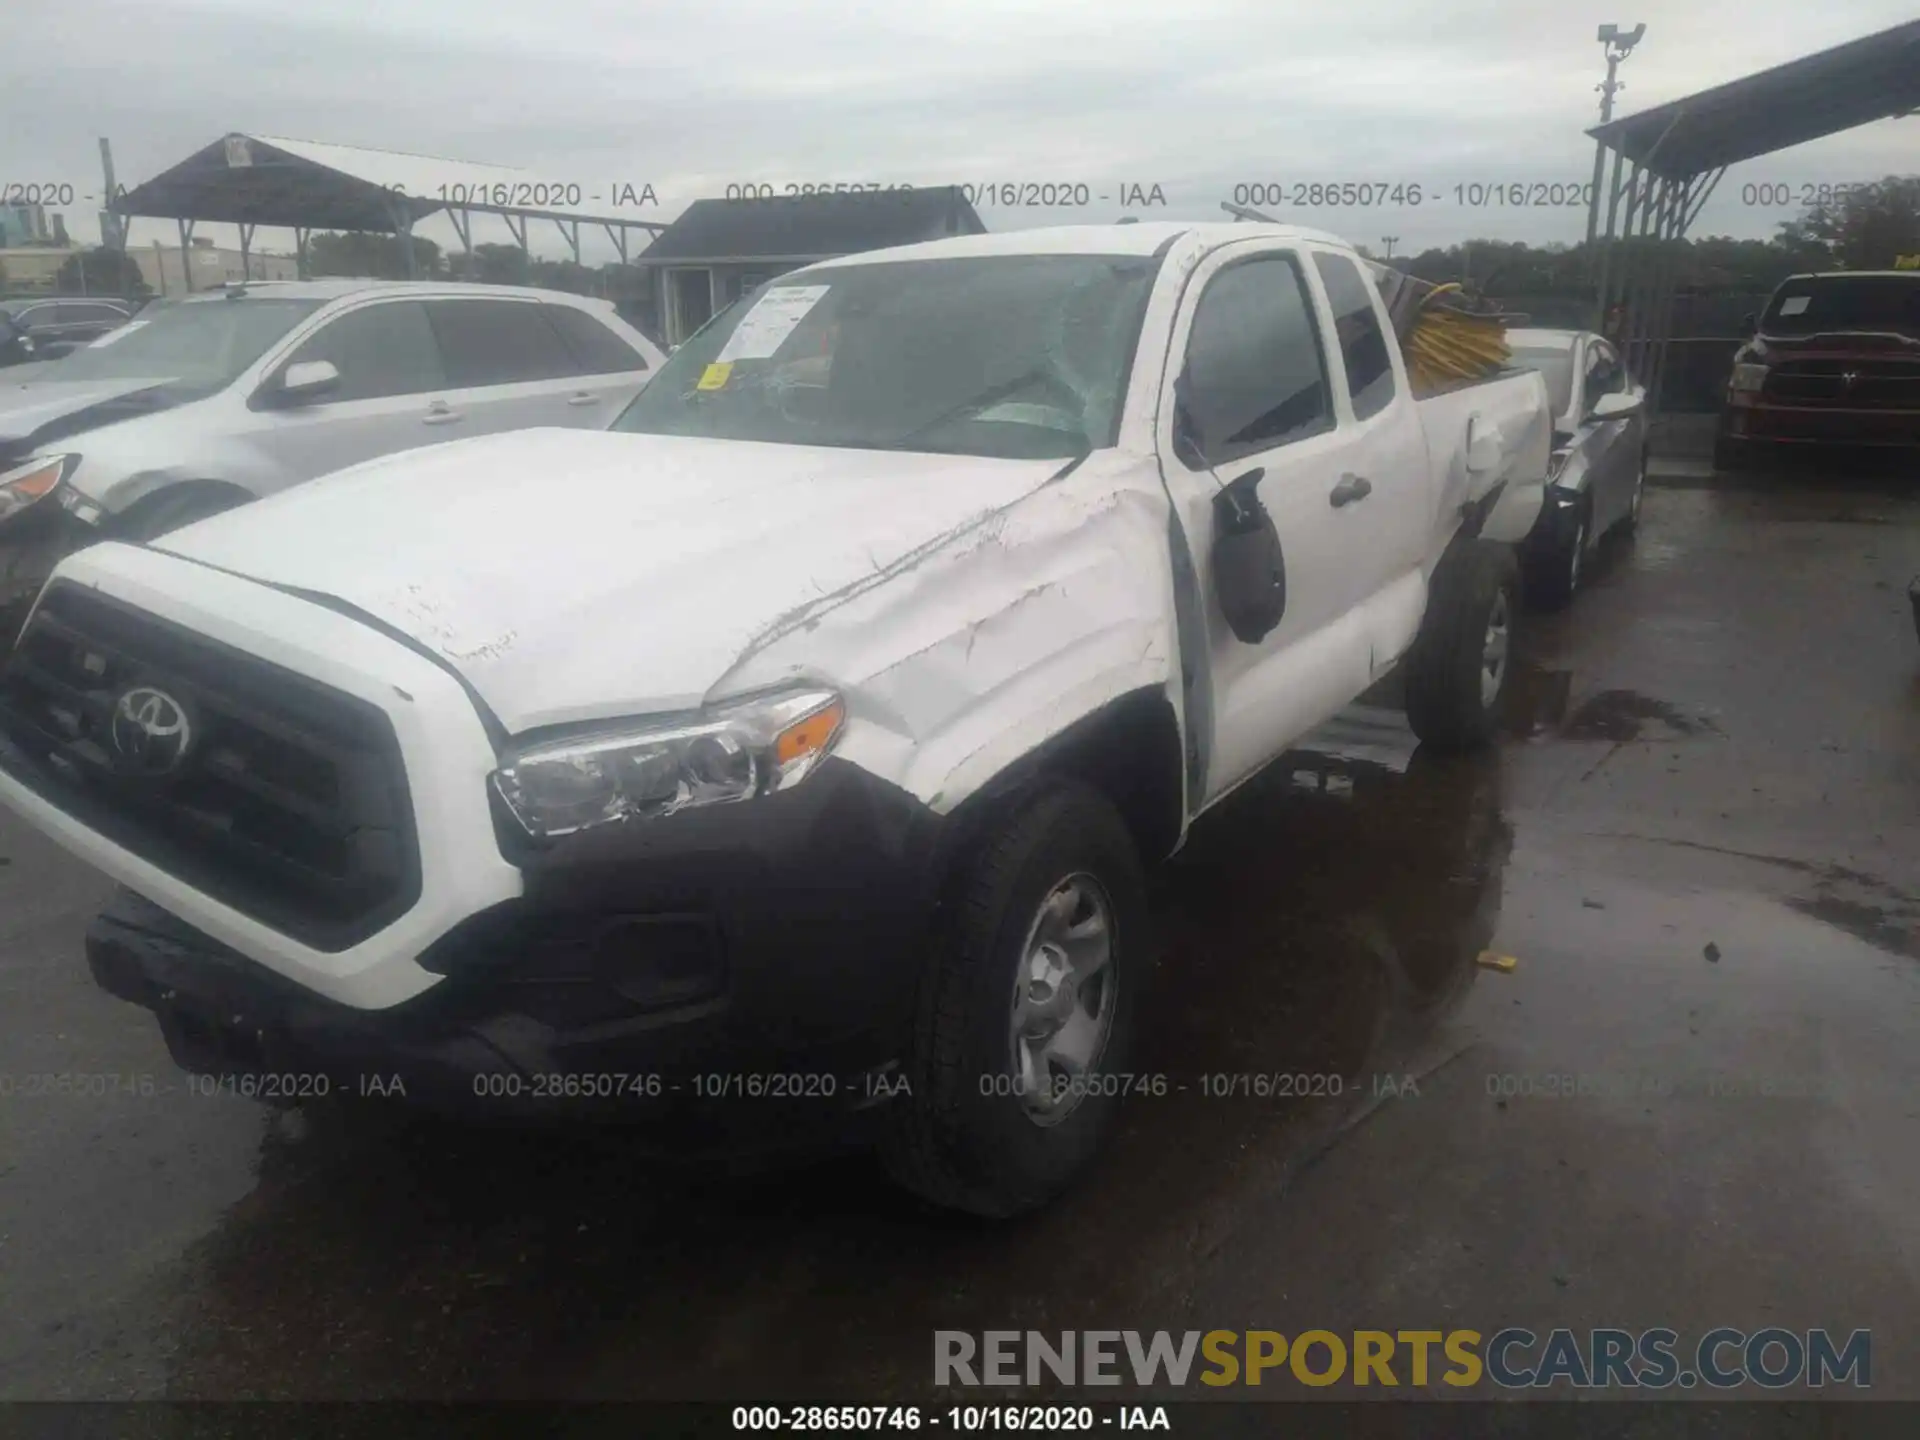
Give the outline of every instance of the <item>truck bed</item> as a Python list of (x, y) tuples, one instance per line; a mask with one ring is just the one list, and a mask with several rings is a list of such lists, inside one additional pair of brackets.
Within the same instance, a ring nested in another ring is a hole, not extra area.
[[(1432, 473), (1438, 478), (1441, 513), (1477, 500), (1501, 485), (1501, 496), (1481, 532), (1486, 539), (1517, 544), (1530, 531), (1542, 505), (1551, 448), (1551, 406), (1543, 378), (1534, 370), (1511, 366), (1497, 374), (1463, 382), (1415, 401), (1426, 436)], [(1477, 474), (1468, 468), (1469, 429), (1477, 434), (1486, 426), (1497, 436), (1497, 459)]]

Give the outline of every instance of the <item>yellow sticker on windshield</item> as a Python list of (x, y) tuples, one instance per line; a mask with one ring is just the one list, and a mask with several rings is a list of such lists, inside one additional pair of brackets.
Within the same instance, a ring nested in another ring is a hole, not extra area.
[(704, 391), (718, 390), (726, 385), (733, 369), (733, 362), (720, 362), (707, 365), (697, 384), (697, 389)]

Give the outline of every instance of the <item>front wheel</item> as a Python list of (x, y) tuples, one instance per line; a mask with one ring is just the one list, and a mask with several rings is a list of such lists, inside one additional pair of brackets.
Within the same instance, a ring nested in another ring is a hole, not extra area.
[(1620, 532), (1630, 538), (1637, 535), (1639, 529), (1648, 467), (1648, 454), (1643, 451), (1638, 461), (1638, 467), (1634, 478), (1627, 511), (1618, 523)]
[(1518, 566), (1509, 547), (1474, 539), (1450, 549), (1435, 571), (1420, 632), (1406, 665), (1406, 708), (1409, 724), (1419, 739), (1443, 750), (1469, 750), (1492, 739), (1510, 676), (1512, 636), (1518, 593)]
[(911, 1093), (898, 1101), (883, 1155), (896, 1181), (936, 1204), (999, 1219), (1039, 1207), (1066, 1188), (1093, 1158), (1124, 1098), (1137, 995), (1149, 967), (1144, 875), (1131, 838), (1118, 813), (1100, 794), (1078, 783), (1059, 783), (1035, 793), (991, 827), (962, 861), (925, 977), (906, 1071)]

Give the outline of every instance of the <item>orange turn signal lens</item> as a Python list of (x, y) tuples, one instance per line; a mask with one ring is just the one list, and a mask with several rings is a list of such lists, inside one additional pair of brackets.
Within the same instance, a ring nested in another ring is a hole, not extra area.
[(824, 751), (835, 737), (845, 718), (844, 701), (836, 700), (779, 733), (775, 743), (775, 762), (782, 769), (795, 762)]
[(35, 469), (16, 476), (6, 481), (4, 488), (22, 500), (38, 500), (57, 487), (65, 464), (62, 459), (56, 458)]

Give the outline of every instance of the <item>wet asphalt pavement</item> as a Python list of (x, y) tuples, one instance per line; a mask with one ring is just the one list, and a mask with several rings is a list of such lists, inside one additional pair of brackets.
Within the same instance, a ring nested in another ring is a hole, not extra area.
[[(1131, 1101), (1121, 1134), (1089, 1181), (1046, 1214), (997, 1228), (924, 1211), (857, 1155), (750, 1173), (662, 1170), (615, 1135), (480, 1133), (387, 1113), (291, 1112), (187, 1092), (147, 1014), (96, 992), (80, 958), (81, 931), (109, 887), (0, 812), (0, 1070), (15, 1079), (0, 1116), (0, 1398), (923, 1398), (935, 1329), (1475, 1328), (1872, 1329), (1875, 1396), (1920, 1397), (1920, 657), (1904, 591), (1920, 564), (1920, 491), (1806, 478), (1759, 488), (1655, 488), (1638, 543), (1615, 546), (1570, 614), (1531, 620), (1508, 739), (1480, 761), (1431, 763), (1390, 709), (1358, 709), (1209, 818), (1156, 883), (1163, 952), (1138, 1069), (1168, 1076), (1169, 1094)], [(1203, 1075), (1319, 1075), (1317, 1098), (1209, 1097)], [(22, 1096), (21, 1077), (51, 1072), (118, 1077), (119, 1094)], [(1518, 961), (1510, 973), (1475, 963), (1485, 949)]]

